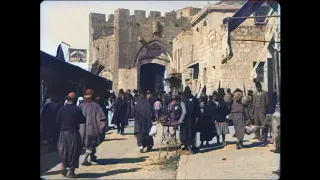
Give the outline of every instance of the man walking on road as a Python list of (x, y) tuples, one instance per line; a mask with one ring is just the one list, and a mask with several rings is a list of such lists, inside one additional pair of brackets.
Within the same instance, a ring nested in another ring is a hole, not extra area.
[[(81, 109), (76, 105), (77, 100), (76, 98), (76, 94), (72, 92), (67, 95), (67, 101), (66, 105), (62, 107), (58, 113), (57, 118), (57, 123), (61, 124), (58, 148), (63, 167), (62, 171), (62, 175), (71, 178), (76, 178), (76, 174), (74, 173), (75, 169), (79, 167), (79, 159), (81, 152), (82, 145), (81, 138), (79, 131), (79, 124), (85, 124), (86, 120), (82, 113)], [(67, 168), (71, 168), (69, 174), (67, 174)]]
[[(260, 82), (255, 82), (257, 91), (253, 96), (253, 105), (252, 112), (254, 116), (254, 125), (257, 126), (261, 126), (263, 123), (265, 119), (267, 110), (268, 108), (269, 97), (267, 92), (262, 90), (262, 86)], [(267, 140), (267, 129), (265, 128), (263, 128), (262, 133), (262, 140)], [(257, 131), (255, 136), (254, 139), (260, 139), (260, 129)]]
[(104, 140), (104, 130), (107, 123), (105, 115), (100, 105), (95, 102), (94, 101), (94, 94), (93, 90), (89, 89), (85, 91), (84, 99), (85, 99), (79, 107), (81, 108), (82, 112), (86, 119), (86, 124), (82, 125), (80, 129), (80, 133), (82, 138), (82, 142), (84, 143), (86, 150), (84, 160), (82, 164), (82, 165), (87, 166), (91, 165), (91, 163), (87, 161), (90, 154), (90, 159), (92, 162), (96, 162), (97, 158), (95, 155), (96, 151), (96, 147)]

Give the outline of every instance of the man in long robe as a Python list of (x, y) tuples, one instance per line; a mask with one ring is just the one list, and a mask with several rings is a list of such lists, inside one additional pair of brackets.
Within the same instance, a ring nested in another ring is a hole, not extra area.
[[(200, 140), (201, 142), (200, 147), (203, 147), (204, 145), (208, 147), (209, 145), (209, 141), (211, 141), (213, 137), (214, 137), (217, 135), (215, 125), (213, 120), (214, 110), (212, 107), (212, 105), (208, 105), (207, 103), (207, 99), (208, 98), (204, 97), (200, 100), (200, 112), (197, 123), (198, 130), (200, 133)], [(206, 144), (203, 143), (206, 142)]]
[(180, 140), (184, 147), (186, 147), (191, 153), (195, 153), (195, 140), (197, 129), (196, 125), (197, 117), (199, 116), (200, 112), (199, 102), (191, 93), (190, 87), (186, 87), (184, 91), (182, 100), (181, 102), (182, 114), (179, 121), (180, 121)]
[(141, 153), (145, 152), (143, 151), (146, 146), (148, 151), (151, 150), (154, 144), (152, 136), (149, 136), (149, 133), (152, 126), (153, 123), (154, 125), (153, 118), (153, 109), (150, 103), (146, 98), (145, 96), (141, 95), (140, 96), (136, 106), (134, 108), (134, 116), (135, 120), (134, 129), (134, 133), (137, 139), (137, 143)]
[(95, 155), (96, 151), (96, 147), (104, 140), (104, 133), (105, 127), (107, 123), (105, 115), (100, 105), (95, 102), (94, 101), (94, 94), (93, 90), (89, 89), (85, 91), (84, 99), (85, 99), (79, 107), (81, 108), (82, 112), (86, 119), (86, 124), (82, 125), (80, 128), (80, 133), (82, 138), (82, 142), (83, 142), (86, 149), (85, 154), (84, 160), (82, 164), (82, 165), (87, 166), (91, 165), (91, 164), (88, 160), (89, 154), (90, 156), (90, 161), (93, 162), (97, 162), (97, 158)]
[(124, 129), (127, 123), (126, 116), (127, 115), (126, 112), (127, 103), (125, 99), (125, 94), (122, 89), (120, 89), (119, 94), (115, 101), (114, 106), (114, 113), (112, 121), (112, 124), (116, 124), (117, 128), (118, 134), (124, 134)]
[[(76, 98), (76, 94), (72, 92), (67, 95), (67, 101), (66, 105), (61, 108), (58, 113), (57, 118), (57, 123), (61, 124), (58, 148), (60, 157), (63, 165), (62, 175), (71, 178), (76, 178), (75, 169), (79, 167), (79, 159), (81, 152), (82, 146), (81, 137), (79, 131), (79, 125), (86, 123), (86, 120), (82, 113), (81, 109), (76, 105), (77, 100)], [(70, 171), (67, 175), (67, 168), (70, 168)]]

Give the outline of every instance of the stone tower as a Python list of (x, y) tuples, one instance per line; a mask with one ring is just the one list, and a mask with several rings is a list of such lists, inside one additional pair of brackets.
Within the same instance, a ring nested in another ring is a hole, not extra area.
[[(103, 14), (92, 13), (89, 15), (90, 19), (89, 51), (90, 55), (89, 65), (91, 65), (98, 60), (106, 69), (99, 75), (112, 80), (113, 84), (114, 90), (122, 89), (136, 89), (138, 85), (139, 67), (139, 59), (146, 59), (146, 57), (142, 58), (141, 51), (153, 44), (152, 47), (157, 46), (162, 48), (161, 52), (166, 51), (162, 54), (168, 55), (168, 59), (172, 59), (172, 40), (181, 32), (191, 28), (190, 20), (190, 16), (195, 14), (201, 9), (197, 8), (191, 9), (192, 13), (186, 15), (179, 12), (173, 11), (165, 14), (165, 16), (161, 16), (161, 12), (155, 11), (150, 11), (149, 17), (146, 17), (146, 11), (142, 10), (135, 10), (133, 15), (130, 15), (130, 11), (127, 9), (116, 9), (114, 13), (108, 16), (108, 20), (106, 22), (106, 16)], [(168, 61), (165, 65), (169, 71), (174, 71), (174, 69), (170, 68), (170, 62)], [(177, 14), (179, 14), (179, 18), (177, 18)]]

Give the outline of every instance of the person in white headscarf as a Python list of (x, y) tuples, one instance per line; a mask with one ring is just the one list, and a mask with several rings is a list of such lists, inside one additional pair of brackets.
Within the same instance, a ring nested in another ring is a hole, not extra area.
[(245, 133), (245, 122), (247, 119), (244, 106), (241, 101), (243, 96), (242, 94), (243, 93), (238, 91), (233, 93), (233, 103), (231, 107), (231, 109), (230, 118), (232, 119), (235, 131), (235, 134), (232, 136), (238, 139), (236, 149), (241, 149), (243, 146), (243, 141)]

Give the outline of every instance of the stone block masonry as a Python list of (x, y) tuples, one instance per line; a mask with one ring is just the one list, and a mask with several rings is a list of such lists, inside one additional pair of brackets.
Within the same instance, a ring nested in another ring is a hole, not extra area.
[[(102, 14), (92, 13), (89, 16), (90, 22), (89, 47), (90, 57), (89, 64), (91, 64), (97, 60), (102, 61), (102, 63), (107, 65), (107, 70), (113, 72), (114, 89), (117, 90), (121, 88), (126, 84), (133, 84), (127, 79), (119, 78), (126, 75), (125, 70), (121, 70), (116, 74), (117, 69), (129, 69), (137, 66), (136, 62), (137, 54), (143, 46), (149, 42), (156, 40), (166, 45), (169, 54), (172, 55), (172, 41), (181, 31), (190, 29), (191, 25), (187, 17), (176, 18), (176, 12), (174, 11), (166, 13), (164, 17), (161, 17), (161, 13), (157, 11), (150, 11), (149, 17), (146, 17), (146, 11), (140, 10), (135, 10), (134, 15), (130, 15), (130, 11), (127, 9), (116, 9), (114, 13), (108, 16), (108, 21), (106, 21), (106, 15)], [(132, 88), (137, 88), (137, 86), (132, 86)], [(105, 48), (99, 48), (103, 46)]]

